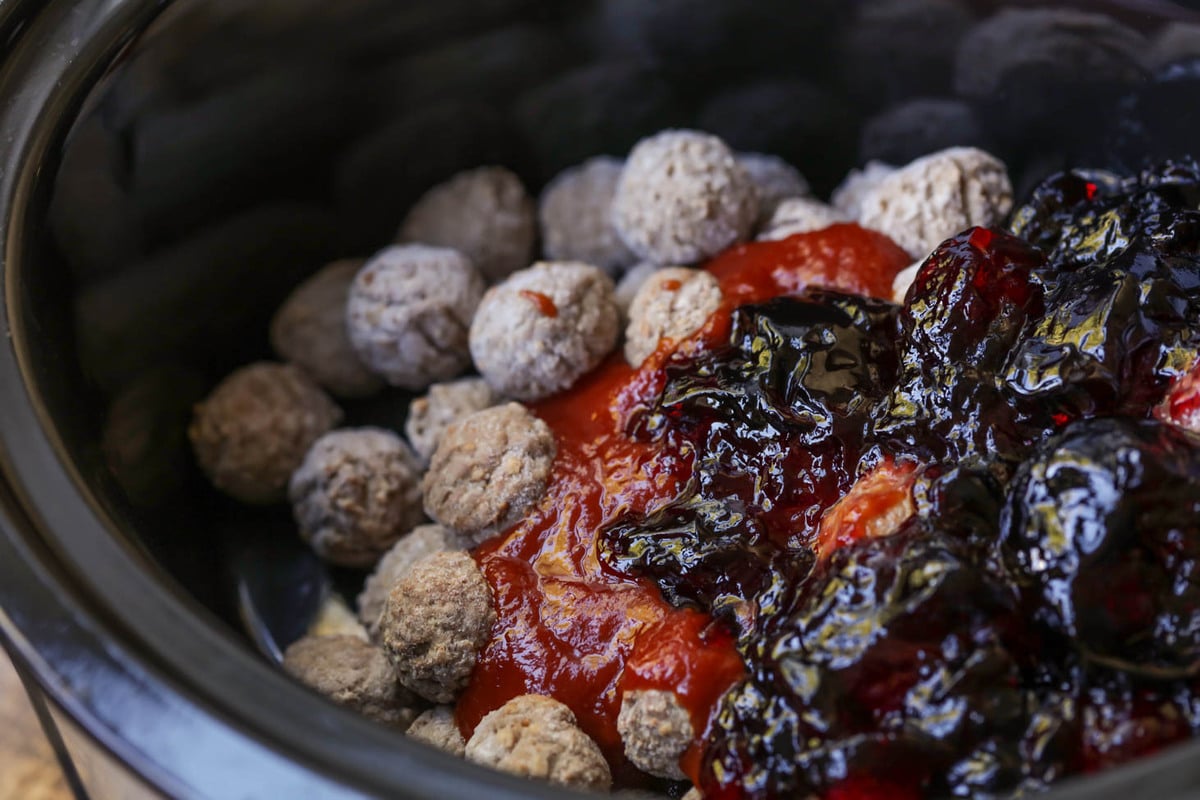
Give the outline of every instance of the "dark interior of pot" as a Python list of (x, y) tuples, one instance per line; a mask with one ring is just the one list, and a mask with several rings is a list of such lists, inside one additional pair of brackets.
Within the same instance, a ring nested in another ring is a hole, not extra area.
[[(1133, 172), (1147, 163), (1198, 153), (1193, 132), (1200, 128), (1200, 12), (1154, 0), (1063, 3), (969, 2), (965, 0), (699, 0), (559, 2), (552, 0), (355, 0), (351, 2), (179, 0), (121, 58), (88, 101), (65, 143), (47, 214), (42, 267), (24, 277), (26, 324), (39, 340), (38, 388), (78, 469), (120, 529), (236, 635), (272, 655), (304, 632), (328, 577), (352, 599), (363, 573), (325, 568), (299, 538), (288, 507), (248, 508), (216, 492), (196, 469), (186, 431), (194, 404), (234, 367), (273, 356), (268, 340), (269, 317), (296, 284), (336, 257), (366, 257), (392, 241), (404, 213), (427, 188), (464, 169), (490, 163), (511, 166), (534, 194), (559, 171), (597, 153), (624, 156), (639, 139), (668, 127), (699, 128), (719, 135), (737, 150), (776, 154), (800, 169), (818, 195), (827, 196), (849, 170), (876, 159), (896, 165), (952, 145), (981, 146), (1006, 161), (1019, 201), (1044, 177), (1073, 165)], [(411, 394), (392, 388), (369, 400), (345, 401), (346, 424), (402, 428)], [(1029, 27), (1034, 5), (1046, 16)], [(73, 302), (61, 302), (64, 276)]]

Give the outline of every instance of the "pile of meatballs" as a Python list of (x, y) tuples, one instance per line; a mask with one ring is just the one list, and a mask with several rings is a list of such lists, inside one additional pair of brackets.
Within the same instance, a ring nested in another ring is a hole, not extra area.
[[(554, 433), (525, 405), (565, 391), (611, 356), (638, 367), (657, 350), (693, 335), (722, 303), (721, 287), (701, 265), (724, 250), (753, 239), (776, 240), (842, 223), (855, 223), (888, 234), (916, 263), (895, 282), (901, 299), (919, 263), (944, 239), (971, 226), (996, 224), (1011, 210), (1012, 189), (1003, 163), (977, 148), (952, 148), (899, 167), (875, 162), (850, 174), (827, 202), (816, 199), (797, 170), (771, 155), (736, 153), (718, 138), (698, 131), (667, 130), (638, 142), (626, 159), (598, 156), (559, 174), (534, 201), (513, 171), (492, 165), (464, 172), (425, 193), (401, 222), (395, 243), (366, 259), (334, 262), (295, 289), (271, 321), (270, 339), (281, 361), (249, 364), (228, 375), (195, 409), (189, 434), (196, 458), (215, 488), (247, 504), (290, 502), (299, 534), (321, 558), (334, 565), (369, 570), (353, 617), (319, 625), (286, 650), (287, 672), (331, 699), (436, 747), (515, 774), (591, 789), (611, 789), (611, 772), (597, 745), (576, 725), (572, 710), (550, 697), (526, 695), (489, 714), (465, 741), (455, 721), (453, 704), (469, 680), (478, 655), (496, 634), (491, 589), (468, 551), (516, 523), (541, 501), (557, 456)], [(694, 734), (684, 712), (668, 692), (634, 692), (625, 699), (618, 725), (630, 762), (650, 774), (680, 779), (678, 760)], [(335, 400), (367, 397), (388, 385), (415, 393), (403, 431), (339, 427), (343, 415)]]

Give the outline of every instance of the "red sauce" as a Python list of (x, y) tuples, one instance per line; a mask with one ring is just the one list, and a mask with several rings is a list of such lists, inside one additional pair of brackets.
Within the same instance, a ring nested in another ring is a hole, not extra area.
[(529, 290), (520, 290), (518, 293), (523, 297), (533, 303), (538, 309), (541, 314), (549, 318), (555, 318), (558, 314), (558, 309), (552, 298), (545, 294), (540, 292)]
[(838, 225), (821, 232), (734, 247), (705, 267), (719, 279), (725, 301), (701, 331), (684, 343), (664, 342), (644, 366), (635, 371), (616, 354), (568, 392), (531, 406), (554, 431), (559, 444), (554, 473), (540, 507), (518, 525), (476, 550), (475, 556), (494, 593), (498, 621), (458, 706), (458, 722), (468, 735), (484, 715), (522, 693), (550, 694), (572, 708), (583, 730), (596, 740), (621, 777), (628, 774), (615, 722), (625, 690), (654, 688), (675, 691), (691, 715), (698, 738), (682, 762), (687, 773), (697, 778), (704, 734), (721, 696), (744, 674), (731, 634), (697, 611), (670, 607), (652, 582), (614, 572), (599, 561), (596, 548), (597, 532), (626, 514), (650, 512), (673, 499), (693, 473), (690, 453), (659, 443), (637, 442), (624, 434), (630, 413), (653, 402), (665, 382), (664, 362), (673, 355), (699, 352), (728, 338), (731, 312), (739, 306), (797, 292), (811, 284), (890, 298), (892, 280), (911, 260), (886, 237), (849, 225)]
[(1198, 363), (1172, 383), (1162, 403), (1155, 408), (1154, 415), (1161, 420), (1194, 432), (1200, 432), (1200, 363)]
[(821, 521), (818, 537), (818, 553), (821, 558), (826, 558), (839, 548), (865, 538), (874, 538), (890, 535), (914, 513), (912, 489), (917, 469), (917, 464), (907, 462), (898, 464), (886, 457), (879, 465), (858, 480), (854, 486), (836, 503), (828, 509)]

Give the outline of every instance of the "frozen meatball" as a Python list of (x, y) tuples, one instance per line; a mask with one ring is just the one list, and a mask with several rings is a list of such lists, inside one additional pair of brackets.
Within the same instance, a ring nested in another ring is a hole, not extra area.
[(418, 245), (388, 247), (372, 258), (356, 277), (350, 289), (347, 307), (347, 327), (353, 347), (365, 363), (392, 385), (419, 391), (432, 383), (455, 377), (469, 365), (468, 330), (485, 288), (483, 280), (467, 258), (455, 250)]
[(331, 563), (351, 567), (371, 567), (407, 531), (423, 519), (420, 484), (421, 476), (418, 461), (408, 446), (397, 434), (378, 428), (360, 428), (330, 432), (316, 441), (290, 480), (289, 495), (300, 533), (318, 555)]
[(468, 414), (490, 407), (499, 400), (483, 378), (466, 378), (460, 380), (432, 385), (427, 393), (410, 404), (405, 429), (407, 438), (423, 462), (427, 463), (449, 425)]
[(582, 262), (595, 265), (611, 275), (617, 275), (636, 262), (637, 258), (622, 241), (612, 224), (611, 213), (612, 201), (624, 163), (616, 158), (602, 156), (593, 158), (561, 173), (550, 182), (540, 195), (539, 212), (544, 252), (547, 259)]
[(808, 183), (798, 170), (779, 157), (755, 153), (741, 153), (736, 155), (737, 162), (746, 172), (757, 190), (759, 205), (759, 224), (769, 219), (781, 202), (787, 199), (809, 195), (810, 188)]
[(302, 461), (311, 444), (341, 421), (342, 412), (307, 374), (295, 366), (260, 362), (236, 370), (217, 386), (209, 396), (196, 407), (188, 433), (199, 464), (217, 488), (243, 502), (254, 504), (267, 504), (285, 499), (289, 477)]
[(465, 753), (468, 760), (519, 776), (544, 780), (567, 786), (604, 791), (610, 789), (612, 780), (609, 768), (597, 744), (578, 727), (574, 714), (563, 704), (551, 698), (537, 695), (526, 695), (515, 698), (482, 719), (467, 744)]
[(392, 587), (408, 574), (415, 564), (435, 553), (458, 548), (459, 540), (455, 534), (438, 524), (428, 524), (419, 526), (400, 538), (379, 561), (371, 575), (367, 579), (358, 598), (358, 618), (373, 637), (377, 633), (380, 616)]
[(455, 721), (453, 708), (448, 706), (438, 706), (425, 711), (414, 720), (407, 731), (407, 736), (458, 757), (464, 757), (466, 743)]
[(935, 96), (948, 93), (956, 45), (973, 20), (972, 3), (961, 0), (855, 0), (853, 21), (845, 27), (835, 46), (837, 53), (832, 69), (849, 88), (861, 107), (876, 107), (914, 96)]
[(334, 636), (349, 636), (369, 642), (370, 637), (364, 626), (360, 623), (343, 598), (335, 592), (329, 592), (323, 601), (316, 615), (310, 623), (307, 630), (309, 636), (323, 637)]
[(478, 412), (462, 419), (449, 428), (434, 454), (424, 480), (425, 509), (431, 517), (474, 543), (479, 543), (520, 520), (544, 495), (556, 452), (556, 440), (548, 425), (516, 402)]
[[(1021, 83), (1016, 85), (1047, 88), (1060, 85), (1133, 84), (1144, 76), (1142, 58), (1148, 44), (1140, 34), (1107, 15), (1071, 9), (1009, 9), (996, 13), (973, 28), (960, 42), (957, 53), (955, 88), (960, 95), (970, 99), (993, 98), (1014, 81), (1035, 80), (1036, 84)], [(1040, 98), (1028, 97), (1029, 105), (1038, 106)]]
[(583, 375), (595, 368), (616, 345), (619, 334), (619, 317), (612, 280), (596, 267), (574, 262), (543, 262), (521, 271), (488, 290), (470, 329), (470, 353), (478, 370), (497, 394), (526, 401), (543, 398), (569, 388)]
[(400, 229), (398, 241), (451, 248), (464, 254), (490, 282), (499, 280), (530, 263), (536, 236), (536, 226), (534, 205), (519, 178), (510, 170), (500, 167), (484, 167), (463, 172), (426, 192), (408, 214)]
[(314, 637), (309, 635), (292, 644), (285, 652), (283, 666), (288, 673), (305, 684), (336, 702), (379, 722), (405, 729), (415, 716), (415, 698), (397, 682), (396, 672), (379, 648), (353, 636)]
[(896, 171), (896, 167), (877, 161), (868, 162), (862, 169), (852, 170), (832, 193), (831, 204), (850, 219), (857, 220), (861, 215), (863, 197), (877, 186), (883, 180)]
[[(1096, 108), (1116, 106), (1125, 89), (1134, 87), (1146, 77), (1144, 62), (1151, 46), (1141, 34), (1108, 15), (1070, 8), (1003, 8), (973, 27), (958, 44), (954, 69), (954, 91), (976, 108), (990, 137), (1014, 152), (1025, 152), (1041, 141), (1070, 142), (1090, 139), (1097, 129)], [(1095, 6), (1116, 7), (1109, 3), (1091, 3)]]
[(917, 261), (897, 274), (893, 283), (893, 302), (900, 305), (904, 304), (909, 289), (914, 281), (924, 261)]
[(887, 235), (914, 258), (923, 258), (946, 239), (973, 226), (991, 226), (999, 223), (1011, 210), (1013, 199), (1013, 190), (1004, 164), (986, 152), (973, 148), (951, 148), (915, 161), (885, 178), (863, 197), (860, 223)]
[(674, 780), (686, 780), (685, 775), (679, 765), (679, 760), (692, 741), (694, 733), (689, 714), (673, 692), (657, 690), (627, 692), (623, 699), (617, 723), (626, 755), (635, 766), (648, 774)]
[(877, 160), (890, 163), (907, 163), (916, 158), (954, 146), (970, 145), (984, 148), (990, 142), (970, 105), (963, 101), (940, 98), (917, 98), (889, 108), (864, 124), (860, 144), (860, 157), (865, 160)]
[(641, 262), (629, 270), (616, 285), (615, 298), (622, 317), (622, 327), (627, 326), (629, 309), (638, 291), (651, 276), (664, 267), (648, 262)]
[(272, 347), (281, 358), (302, 368), (322, 386), (336, 396), (351, 398), (370, 396), (382, 388), (384, 382), (364, 365), (351, 344), (346, 328), (346, 306), (351, 284), (364, 262), (357, 260), (344, 260), (330, 264), (296, 288), (276, 313), (270, 324), (270, 339)]
[(637, 368), (656, 350), (661, 339), (682, 340), (698, 331), (722, 303), (722, 293), (716, 280), (709, 272), (681, 267), (672, 267), (657, 271), (644, 283), (631, 304), (624, 351), (627, 361)]
[(716, 137), (695, 131), (669, 130), (640, 141), (631, 152), (619, 182), (612, 207), (613, 221), (624, 242), (642, 258), (660, 264), (691, 264), (712, 256), (733, 244), (747, 240), (758, 218), (758, 193), (750, 177), (726, 144)]
[(813, 198), (800, 197), (783, 200), (763, 228), (756, 240), (763, 241), (775, 241), (787, 238), (795, 234), (808, 233), (824, 229), (832, 225), (849, 221), (844, 214), (833, 207)]
[(395, 669), (400, 683), (419, 696), (436, 703), (451, 703), (467, 684), (479, 654), (487, 643), (496, 617), (488, 584), (471, 556), (463, 551), (437, 552), (418, 563), (391, 589), (379, 622), (379, 629), (384, 650)]

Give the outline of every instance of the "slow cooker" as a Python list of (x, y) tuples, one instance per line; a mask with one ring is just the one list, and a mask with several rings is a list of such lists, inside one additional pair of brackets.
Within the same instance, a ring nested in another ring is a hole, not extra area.
[[(874, 141), (863, 132), (881, 111), (920, 98), (952, 98), (973, 114), (972, 125), (913, 132), (914, 137), (990, 147), (1008, 161), (1021, 191), (1063, 166), (1185, 153), (1200, 92), (1200, 38), (1129, 70), (1052, 48), (1002, 66), (974, 65), (995, 83), (965, 86), (958, 42), (976, 20), (1009, 5), (1102, 10), (1150, 43), (1185, 39), (1200, 12), (1165, 0), (1058, 3), (841, 0), (578, 0), (356, 0), (334, 5), (306, 0), (0, 0), (0, 438), (0, 632), (79, 797), (562, 797), (574, 793), (501, 775), (421, 746), (328, 703), (284, 676), (270, 661), (303, 627), (324, 593), (353, 586), (354, 575), (324, 572), (294, 534), (286, 510), (242, 511), (197, 480), (184, 433), (191, 404), (235, 365), (268, 354), (265, 320), (291, 286), (333, 257), (366, 254), (387, 243), (400, 216), (424, 188), (460, 169), (485, 163), (514, 164), (533, 188), (589, 154), (625, 152), (640, 137), (670, 126), (709, 127), (738, 147), (777, 153), (796, 163), (821, 193), (866, 157), (904, 156), (905, 139)], [(1200, 740), (1104, 774), (1064, 783), (1053, 798), (1200, 797)], [(407, 396), (397, 392), (347, 407), (351, 419), (399, 427)]]

